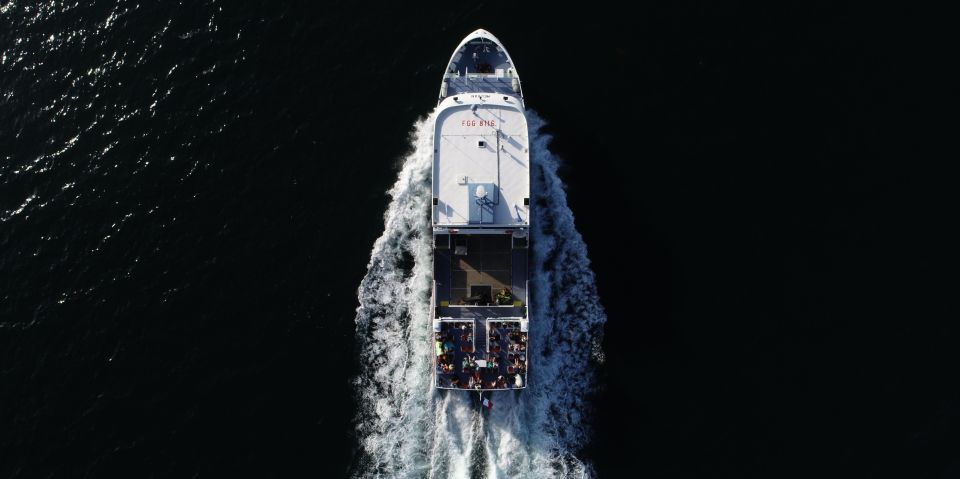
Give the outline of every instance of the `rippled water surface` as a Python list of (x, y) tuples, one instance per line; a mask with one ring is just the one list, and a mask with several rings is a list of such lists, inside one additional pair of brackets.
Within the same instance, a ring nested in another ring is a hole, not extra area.
[[(353, 370), (350, 328), (356, 288), (385, 203), (384, 195), (413, 117), (402, 126), (382, 128), (389, 140), (360, 143), (356, 104), (341, 93), (347, 84), (377, 94), (380, 80), (371, 63), (345, 63), (346, 32), (373, 28), (375, 24), (342, 23), (343, 10), (325, 9), (322, 17), (300, 5), (246, 2), (49, 2), (5, 2), (0, 9), (0, 345), (3, 417), (1, 474), (49, 472), (69, 477), (127, 471), (183, 475), (193, 472), (347, 470), (347, 461), (319, 462), (327, 454), (349, 459), (350, 375)], [(402, 118), (408, 106), (392, 112)]]
[[(414, 167), (403, 159), (411, 126), (431, 109), (438, 77), (436, 67), (465, 32), (475, 29), (470, 10), (424, 17), (425, 32), (381, 18), (365, 18), (356, 8), (248, 2), (49, 2), (7, 2), (0, 7), (0, 292), (0, 351), (2, 366), (3, 456), (1, 475), (75, 476), (252, 473), (271, 475), (314, 471), (365, 476), (385, 460), (370, 430), (384, 419), (366, 409), (374, 399), (354, 379), (375, 373), (364, 365), (383, 352), (355, 329), (356, 287), (361, 283), (396, 174)], [(527, 446), (495, 433), (501, 449), (522, 447), (528, 457), (501, 471), (581, 471), (579, 449), (586, 445), (586, 425)], [(549, 194), (561, 200), (549, 234), (576, 234), (544, 138), (539, 142)], [(488, 469), (486, 462), (456, 464), (438, 456), (447, 474), (460, 477)], [(564, 249), (586, 269), (586, 253), (578, 239)], [(593, 281), (588, 271), (568, 270), (566, 281)], [(452, 22), (470, 29), (452, 34), (443, 30)], [(531, 427), (559, 427), (540, 417)], [(550, 422), (577, 411), (559, 408)], [(472, 422), (473, 410), (451, 413)], [(604, 317), (591, 312), (585, 329)], [(557, 393), (544, 390), (537, 401), (547, 401)]]
[[(0, 477), (512, 477), (556, 476), (637, 477), (957, 477), (958, 392), (953, 379), (957, 332), (951, 287), (954, 217), (949, 154), (923, 151), (953, 133), (924, 108), (943, 110), (950, 55), (933, 55), (931, 46), (951, 44), (917, 7), (852, 9), (834, 2), (757, 5), (671, 1), (578, 6), (493, 1), (438, 4), (272, 1), (0, 0)], [(528, 388), (481, 417), (465, 398), (421, 388), (427, 353), (415, 327), (415, 297), (426, 292), (422, 205), (423, 127), (435, 105), (442, 66), (459, 40), (479, 27), (497, 34), (518, 64), (531, 117), (539, 220), (533, 258), (540, 273), (534, 313), (553, 317)], [(577, 300), (562, 289), (590, 293)]]

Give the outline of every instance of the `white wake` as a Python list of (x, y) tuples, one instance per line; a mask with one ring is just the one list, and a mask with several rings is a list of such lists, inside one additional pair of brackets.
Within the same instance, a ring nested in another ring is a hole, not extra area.
[(494, 410), (481, 414), (474, 392), (438, 392), (431, 386), (431, 326), (428, 317), (432, 270), (429, 214), (433, 116), (419, 121), (412, 136), (413, 150), (405, 160), (390, 194), (392, 200), (385, 215), (385, 231), (374, 245), (367, 273), (359, 288), (356, 323), (361, 369), (355, 385), (359, 408), (356, 425), (361, 450), (354, 474), (359, 477), (591, 477), (591, 466), (577, 455), (589, 439), (588, 395), (595, 389), (593, 370), (602, 357), (600, 343), (605, 315), (600, 305), (585, 245), (575, 225), (558, 172), (559, 160), (546, 149), (550, 137), (539, 132), (544, 122), (529, 109), (533, 204), (530, 365), (527, 390), (493, 392)]

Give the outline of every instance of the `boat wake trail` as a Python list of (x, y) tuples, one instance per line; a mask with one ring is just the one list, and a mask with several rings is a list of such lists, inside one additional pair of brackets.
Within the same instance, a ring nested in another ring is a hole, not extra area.
[(529, 370), (527, 390), (493, 392), (494, 410), (481, 413), (476, 394), (455, 391), (441, 392), (433, 388), (431, 365), (432, 344), (429, 308), (432, 280), (430, 212), (430, 177), (433, 147), (432, 116), (419, 121), (412, 136), (413, 150), (405, 160), (390, 194), (392, 200), (385, 215), (385, 231), (374, 245), (367, 273), (358, 290), (359, 303), (356, 320), (361, 370), (355, 382), (359, 410), (355, 421), (361, 452), (353, 474), (359, 477), (592, 477), (590, 463), (577, 455), (589, 440), (589, 397), (595, 388), (594, 369), (604, 359), (599, 345), (606, 317), (597, 296), (585, 245), (575, 226), (558, 173), (559, 159), (547, 151), (548, 135), (538, 133), (544, 122), (528, 109), (531, 154), (533, 207)]

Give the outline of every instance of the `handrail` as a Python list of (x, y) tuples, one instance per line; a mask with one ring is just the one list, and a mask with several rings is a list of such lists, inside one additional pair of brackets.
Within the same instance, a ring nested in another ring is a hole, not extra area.
[(476, 305), (462, 304), (464, 305), (456, 304), (452, 304), (445, 307), (454, 308), (511, 308), (516, 307), (511, 304), (507, 305), (501, 305), (497, 304), (489, 305)]
[(443, 75), (443, 79), (460, 79), (493, 78), (504, 79), (512, 82), (513, 78), (519, 81), (519, 77), (515, 75), (509, 70), (504, 70), (503, 74), (498, 76), (496, 72), (483, 73), (473, 72), (468, 72), (462, 76), (459, 72), (448, 72)]
[[(430, 326), (430, 332), (428, 337), (431, 338), (429, 344), (433, 347), (433, 338), (435, 337), (434, 322), (438, 315), (435, 305), (436, 291), (436, 280), (432, 281), (432, 286), (430, 308), (428, 316), (428, 323)], [(431, 359), (432, 381), (434, 387), (439, 387), (439, 380), (437, 370), (437, 359), (431, 348)]]

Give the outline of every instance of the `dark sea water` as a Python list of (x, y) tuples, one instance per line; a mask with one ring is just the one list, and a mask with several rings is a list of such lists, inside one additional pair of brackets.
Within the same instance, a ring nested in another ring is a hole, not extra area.
[[(954, 134), (927, 122), (929, 60), (905, 32), (920, 13), (865, 10), (836, 5), (752, 8), (688, 2), (580, 8), (507, 2), (449, 3), (420, 8), (402, 3), (302, 2), (0, 1), (0, 477), (329, 477), (373, 475), (365, 397), (358, 385), (378, 363), (356, 320), (375, 240), (383, 234), (390, 189), (415, 148), (414, 128), (433, 108), (444, 62), (463, 35), (483, 26), (503, 40), (523, 75), (527, 105), (536, 111), (566, 196), (586, 248), (607, 319), (602, 349), (581, 380), (597, 384), (576, 405), (577, 431), (553, 431), (569, 448), (563, 463), (597, 477), (960, 477), (960, 398), (956, 378), (956, 287), (946, 249), (956, 216), (940, 165), (952, 156), (924, 152), (928, 137)], [(496, 475), (499, 470), (480, 466), (462, 475)], [(379, 468), (380, 476), (430, 474)]]

